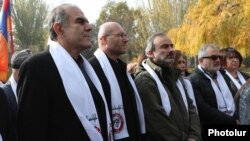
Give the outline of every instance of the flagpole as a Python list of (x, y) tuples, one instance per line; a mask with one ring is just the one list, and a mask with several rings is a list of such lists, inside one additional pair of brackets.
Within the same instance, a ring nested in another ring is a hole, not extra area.
[(9, 41), (10, 50), (11, 56), (13, 55), (14, 51), (14, 43), (13, 38), (12, 25), (12, 21), (11, 10), (11, 6), (13, 6), (13, 3), (11, 3), (11, 0), (10, 0), (9, 7), (8, 12), (9, 10), (8, 22), (7, 20), (8, 24), (7, 22), (8, 27)]

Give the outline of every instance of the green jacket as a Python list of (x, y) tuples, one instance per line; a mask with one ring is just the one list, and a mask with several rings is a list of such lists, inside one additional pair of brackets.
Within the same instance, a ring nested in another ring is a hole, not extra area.
[(147, 71), (141, 66), (139, 68), (135, 74), (135, 83), (141, 98), (144, 110), (146, 126), (147, 137), (148, 141), (184, 141), (186, 138), (191, 137), (197, 140), (201, 140), (201, 134), (200, 121), (195, 108), (193, 104), (191, 99), (187, 96), (188, 102), (189, 114), (187, 111), (184, 103), (182, 99), (181, 94), (176, 83), (177, 80), (181, 73), (176, 69), (172, 68), (162, 68), (153, 63), (150, 59), (146, 59), (146, 63), (155, 71), (169, 95), (169, 99), (171, 104), (171, 112), (169, 116), (168, 116), (163, 108), (161, 98), (155, 81)]

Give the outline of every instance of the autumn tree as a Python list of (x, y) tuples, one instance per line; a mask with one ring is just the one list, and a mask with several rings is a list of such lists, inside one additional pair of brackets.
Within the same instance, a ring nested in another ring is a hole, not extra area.
[(173, 19), (173, 25), (176, 27), (182, 24), (184, 17), (185, 16), (187, 12), (190, 7), (196, 4), (197, 0), (170, 0), (171, 7), (171, 11), (173, 12), (171, 12)]
[(174, 1), (170, 0), (147, 0), (149, 1), (141, 0), (137, 0), (138, 4), (136, 7), (130, 8), (128, 7), (126, 2), (117, 2), (109, 1), (103, 9), (98, 20), (97, 19), (96, 26), (99, 27), (103, 23), (109, 21), (114, 21), (120, 23), (124, 28), (127, 33), (130, 40), (128, 46), (129, 49), (128, 54), (125, 55), (127, 61), (135, 57), (140, 53), (145, 50), (146, 42), (147, 39), (152, 33), (161, 31), (166, 33), (171, 29), (178, 26), (182, 21), (185, 14), (189, 6), (198, 0), (178, 0)]
[(166, 33), (171, 29), (175, 27), (178, 27), (183, 22), (183, 18), (187, 11), (189, 7), (196, 3), (198, 1), (196, 0), (174, 0), (176, 1), (170, 0), (137, 0), (138, 5), (137, 6), (133, 12), (133, 16), (135, 20), (135, 25), (134, 29), (136, 34), (133, 35), (137, 35), (135, 43), (140, 51), (144, 50), (145, 48), (147, 38), (153, 33), (156, 32), (166, 32)]
[(248, 0), (209, 0), (211, 1), (204, 0), (200, 0), (197, 4), (190, 9), (186, 16), (182, 25), (178, 28), (172, 29), (168, 34), (173, 40), (177, 49), (183, 50), (186, 53), (193, 56), (197, 54), (197, 50), (198, 51), (202, 44), (209, 43), (213, 43), (217, 44), (221, 48), (230, 46), (235, 48), (241, 52), (243, 56), (249, 55), (250, 50), (247, 46), (249, 45), (250, 41), (250, 29), (249, 25), (250, 21), (250, 4)]
[(142, 0), (137, 0), (138, 2), (138, 6), (142, 7), (147, 14), (147, 15), (149, 15), (142, 19), (144, 19), (148, 18), (151, 21), (149, 25), (150, 25), (153, 31), (161, 31), (165, 32), (172, 28), (176, 27), (182, 24), (182, 22), (187, 11), (190, 6), (194, 5), (197, 1), (198, 0), (146, 0), (148, 1)]
[(48, 8), (46, 4), (43, 0), (14, 0), (13, 20), (14, 26), (14, 30), (15, 44), (19, 46), (21, 49), (28, 48), (32, 49), (34, 51), (42, 51), (45, 46), (48, 39), (48, 33), (46, 28), (45, 27), (45, 22), (48, 11)]

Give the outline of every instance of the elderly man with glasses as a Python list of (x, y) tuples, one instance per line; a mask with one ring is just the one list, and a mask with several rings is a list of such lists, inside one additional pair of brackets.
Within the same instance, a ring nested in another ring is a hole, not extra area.
[(221, 57), (219, 48), (213, 44), (204, 44), (198, 53), (199, 66), (196, 69), (190, 76), (194, 91), (197, 106), (202, 126), (206, 125), (225, 124), (237, 124), (240, 122), (234, 117), (235, 113), (235, 105), (230, 87), (224, 79), (223, 76), (226, 75), (219, 71), (221, 67), (220, 61)]

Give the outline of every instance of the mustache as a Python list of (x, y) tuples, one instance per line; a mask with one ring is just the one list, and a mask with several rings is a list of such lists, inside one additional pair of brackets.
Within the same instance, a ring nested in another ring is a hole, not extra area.
[(174, 52), (172, 51), (168, 53), (170, 54), (167, 56), (172, 57), (174, 56)]
[(175, 52), (171, 51), (170, 50), (169, 55), (173, 55), (174, 57), (174, 53)]
[(91, 37), (91, 35), (89, 34), (83, 34), (83, 37)]

